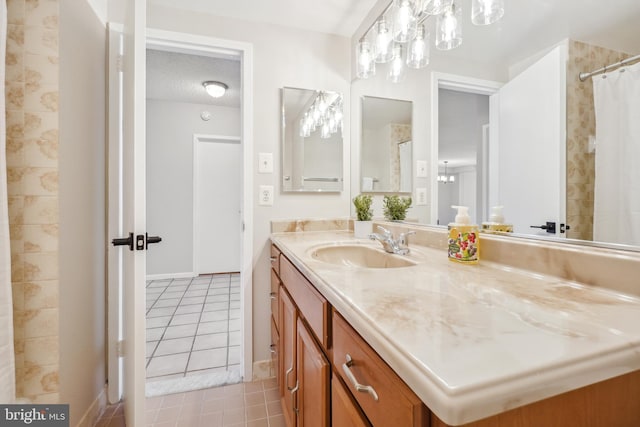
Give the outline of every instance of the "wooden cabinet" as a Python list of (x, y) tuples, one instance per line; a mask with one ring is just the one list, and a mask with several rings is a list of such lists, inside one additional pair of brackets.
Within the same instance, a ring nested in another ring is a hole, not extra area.
[[(272, 262), (272, 302), (272, 312), (277, 319), (273, 327), (272, 341), (278, 341), (278, 373), (280, 398), (286, 425), (290, 427), (371, 426), (429, 426), (428, 410), (418, 398), (337, 312), (333, 312), (328, 302), (285, 256), (277, 255), (277, 268)], [(354, 385), (356, 381), (371, 384), (372, 393), (358, 391)], [(271, 254), (280, 254), (276, 249), (272, 249)]]
[(280, 291), (279, 305), (280, 325), (280, 375), (282, 379), (280, 387), (280, 398), (284, 416), (287, 426), (296, 426), (296, 419), (294, 395), (296, 384), (296, 365), (297, 321), (297, 312), (294, 304), (282, 285)]
[(342, 383), (338, 376), (334, 375), (331, 381), (331, 414), (332, 426), (367, 427), (372, 427), (349, 392)]
[(429, 425), (429, 414), (425, 405), (397, 375), (338, 313), (333, 312), (333, 363), (335, 371), (340, 376), (371, 423), (375, 426), (412, 426), (416, 427)]
[(293, 396), (297, 411), (298, 418), (297, 426), (302, 427), (329, 427), (329, 386), (330, 364), (317, 344), (306, 326), (299, 317), (297, 323), (297, 371), (296, 391)]

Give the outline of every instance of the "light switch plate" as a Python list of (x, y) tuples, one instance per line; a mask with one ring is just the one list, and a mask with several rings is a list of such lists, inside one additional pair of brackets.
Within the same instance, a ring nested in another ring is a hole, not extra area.
[(258, 162), (259, 160), (258, 171), (260, 173), (273, 173), (273, 153), (259, 153), (259, 157)]
[(426, 201), (427, 195), (427, 189), (423, 187), (419, 187), (421, 188), (416, 188), (416, 192), (415, 203), (416, 206), (422, 206), (427, 205), (427, 199)]
[(427, 176), (427, 162), (423, 160), (418, 160), (417, 163), (416, 173), (416, 177), (422, 177), (426, 178)]
[(264, 206), (273, 206), (274, 191), (274, 187), (271, 185), (260, 185), (259, 190), (259, 205)]

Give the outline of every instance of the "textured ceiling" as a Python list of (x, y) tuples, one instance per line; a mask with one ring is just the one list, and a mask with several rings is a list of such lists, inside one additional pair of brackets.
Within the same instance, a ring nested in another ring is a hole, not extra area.
[[(241, 90), (240, 73), (240, 60), (226, 59), (147, 49), (147, 98), (152, 99), (203, 104), (230, 107), (239, 107)], [(227, 84), (229, 88), (222, 98), (214, 99), (206, 93), (202, 83), (208, 80), (215, 80)]]

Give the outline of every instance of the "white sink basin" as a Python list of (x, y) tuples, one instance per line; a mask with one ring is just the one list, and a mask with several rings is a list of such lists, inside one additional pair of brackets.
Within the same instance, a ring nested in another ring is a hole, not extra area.
[(341, 245), (330, 245), (318, 247), (311, 250), (310, 254), (313, 259), (333, 264), (340, 265), (364, 268), (393, 268), (408, 267), (417, 265), (417, 263), (402, 256), (388, 253), (381, 249), (363, 245), (351, 244), (345, 244)]

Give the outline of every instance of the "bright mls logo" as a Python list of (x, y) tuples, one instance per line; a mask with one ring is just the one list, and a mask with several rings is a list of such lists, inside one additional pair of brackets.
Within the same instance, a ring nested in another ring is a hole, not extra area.
[(58, 404), (54, 405), (0, 405), (0, 427), (30, 426), (51, 427), (69, 427), (69, 405), (63, 404)]

